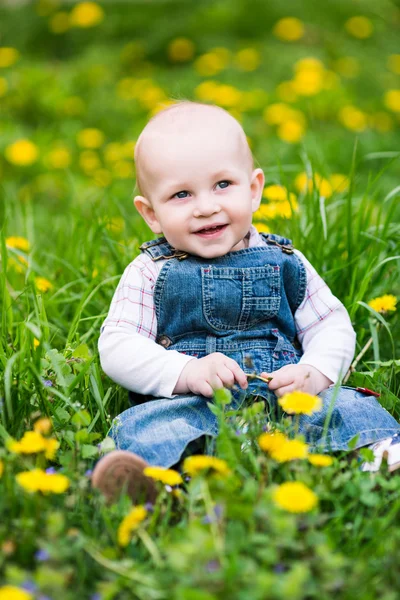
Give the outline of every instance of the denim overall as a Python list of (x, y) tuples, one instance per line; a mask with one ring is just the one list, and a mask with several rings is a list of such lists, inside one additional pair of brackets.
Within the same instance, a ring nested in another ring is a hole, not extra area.
[[(270, 234), (261, 234), (268, 245), (243, 249), (212, 259), (195, 256), (175, 250), (163, 237), (147, 242), (140, 248), (154, 260), (169, 258), (160, 271), (154, 290), (154, 298), (157, 320), (157, 342), (167, 349), (172, 349), (199, 358), (215, 352), (223, 353), (236, 361), (246, 373), (272, 372), (285, 365), (297, 363), (303, 353), (296, 339), (294, 314), (304, 298), (307, 284), (305, 267), (293, 252), (290, 240)], [(130, 393), (131, 407), (114, 419), (109, 435), (114, 439), (117, 448), (134, 452), (150, 464), (166, 467), (176, 465), (194, 440), (215, 438), (218, 433), (217, 419), (207, 405), (212, 399), (190, 393), (169, 398), (158, 398)], [(349, 441), (358, 435), (357, 448), (391, 436), (400, 430), (400, 425), (374, 398), (347, 387), (325, 389), (321, 394), (324, 409), (310, 416), (301, 415), (299, 423), (299, 433), (305, 436), (307, 442), (322, 451), (347, 450)], [(276, 397), (262, 381), (252, 379), (245, 392), (239, 388), (232, 390), (232, 408), (236, 409), (258, 397), (265, 400), (269, 416), (278, 414)], [(327, 415), (330, 423), (324, 432)]]

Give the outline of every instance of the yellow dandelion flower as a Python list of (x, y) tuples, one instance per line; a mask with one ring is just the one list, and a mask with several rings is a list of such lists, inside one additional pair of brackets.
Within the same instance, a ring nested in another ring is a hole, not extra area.
[(195, 50), (195, 46), (193, 42), (189, 39), (184, 37), (180, 37), (175, 39), (170, 42), (167, 49), (167, 53), (169, 58), (172, 62), (186, 62), (192, 59), (194, 55)]
[(79, 159), (79, 165), (83, 171), (87, 174), (92, 174), (92, 172), (100, 168), (101, 164), (100, 158), (97, 153), (92, 150), (85, 150), (80, 154)]
[(69, 488), (70, 482), (66, 476), (56, 473), (47, 473), (41, 469), (33, 469), (33, 470), (20, 473), (16, 475), (16, 480), (18, 484), (30, 493), (38, 492), (59, 494), (63, 493)]
[(333, 191), (333, 183), (338, 184), (338, 180), (334, 179), (331, 181), (329, 181), (317, 173), (314, 174), (314, 180), (310, 177), (308, 177), (307, 173), (303, 172), (296, 176), (294, 183), (295, 188), (300, 192), (304, 193), (308, 190), (310, 193), (314, 188), (314, 181), (315, 183), (315, 187), (319, 192), (322, 197), (328, 198), (332, 195)]
[(240, 69), (244, 71), (253, 71), (257, 69), (261, 62), (261, 57), (259, 52), (254, 48), (244, 48), (236, 53), (234, 60), (236, 66)]
[(287, 17), (279, 20), (275, 25), (273, 29), (273, 34), (279, 39), (283, 41), (287, 41), (292, 42), (296, 41), (300, 39), (304, 36), (304, 26), (301, 20), (297, 18), (293, 17)]
[(34, 348), (35, 349), (40, 345), (40, 341), (38, 339), (34, 338), (33, 342)]
[(341, 123), (349, 130), (357, 132), (361, 132), (365, 130), (367, 126), (367, 118), (365, 113), (353, 106), (347, 105), (342, 108), (339, 112), (338, 118)]
[(349, 181), (348, 177), (343, 174), (337, 173), (336, 174), (332, 174), (329, 178), (329, 182), (333, 192), (346, 192), (349, 187), (350, 182)]
[(277, 134), (279, 138), (288, 143), (296, 143), (300, 141), (305, 134), (305, 130), (304, 126), (300, 122), (290, 119), (278, 126)]
[(194, 67), (197, 72), (202, 76), (206, 77), (213, 76), (217, 74), (227, 67), (230, 59), (230, 51), (224, 48), (216, 48), (211, 51), (200, 56), (194, 63)]
[(46, 439), (37, 431), (29, 431), (24, 433), (24, 434), (20, 441), (10, 440), (7, 442), (7, 446), (8, 450), (14, 453), (19, 454), (32, 454), (39, 453), (46, 450)]
[(6, 238), (6, 245), (7, 247), (21, 250), (25, 252), (29, 252), (30, 248), (30, 243), (26, 238), (19, 236), (12, 236)]
[(80, 131), (77, 135), (77, 142), (79, 146), (92, 149), (101, 147), (103, 145), (105, 138), (103, 132), (98, 129), (94, 128), (87, 128)]
[(320, 411), (322, 407), (322, 402), (319, 397), (300, 391), (293, 391), (295, 392), (288, 393), (279, 398), (278, 402), (285, 412), (289, 414), (302, 414), (311, 415), (312, 413)]
[(322, 467), (327, 466), (331, 466), (334, 462), (333, 458), (327, 455), (314, 453), (316, 454), (309, 454), (308, 457), (308, 461), (314, 466)]
[(274, 449), (270, 450), (270, 454), (273, 459), (281, 463), (299, 459), (303, 459), (307, 458), (308, 452), (308, 445), (301, 441), (296, 439), (288, 439), (282, 444)]
[(258, 232), (268, 233), (270, 232), (269, 230), (264, 223), (256, 221), (254, 222), (253, 223), (254, 228), (255, 227)]
[(294, 72), (309, 71), (314, 71), (323, 72), (325, 68), (321, 60), (315, 57), (311, 56), (312, 57), (306, 57), (295, 62), (294, 67)]
[(384, 99), (384, 103), (386, 107), (390, 110), (394, 112), (400, 112), (400, 89), (395, 89), (397, 90), (390, 90), (385, 93)]
[(0, 478), (2, 477), (4, 470), (4, 463), (0, 458)]
[(263, 191), (263, 197), (269, 200), (274, 201), (285, 201), (289, 200), (294, 203), (296, 200), (295, 194), (291, 193), (289, 194), (288, 190), (282, 185), (275, 184), (271, 185), (265, 187)]
[(318, 94), (323, 88), (324, 80), (324, 73), (317, 70), (303, 70), (298, 72), (292, 82), (293, 89), (296, 94), (306, 96), (310, 96)]
[(283, 103), (275, 103), (266, 107), (263, 113), (263, 117), (266, 122), (271, 125), (276, 125), (284, 123), (288, 119), (294, 116), (299, 117), (300, 112), (295, 110)]
[(273, 500), (276, 505), (289, 512), (296, 513), (302, 513), (311, 511), (318, 503), (318, 498), (315, 493), (304, 484), (300, 482), (286, 482), (276, 488), (273, 493)]
[(259, 435), (258, 441), (260, 448), (266, 452), (271, 452), (279, 448), (284, 445), (287, 440), (286, 436), (280, 432), (267, 432)]
[(53, 284), (50, 281), (43, 277), (35, 277), (34, 280), (35, 286), (37, 290), (38, 291), (44, 293), (48, 291), (53, 288)]
[(55, 34), (61, 34), (67, 31), (71, 27), (70, 17), (69, 13), (65, 11), (59, 11), (53, 15), (49, 19), (48, 26), (50, 31)]
[(369, 301), (368, 304), (371, 308), (377, 312), (383, 313), (391, 311), (396, 311), (397, 298), (394, 295), (388, 294), (376, 298)]
[(302, 172), (295, 177), (294, 184), (295, 188), (301, 193), (305, 193), (307, 191), (312, 191), (313, 187), (313, 182), (311, 178), (309, 178), (306, 172)]
[(4, 77), (0, 77), (0, 97), (2, 97), (7, 93), (8, 89), (8, 85), (7, 81)]
[(204, 471), (210, 470), (213, 474), (218, 474), (222, 476), (228, 476), (231, 472), (225, 460), (210, 456), (202, 455), (195, 455), (185, 458), (183, 465), (183, 470), (191, 476), (195, 476)]
[(360, 64), (358, 60), (354, 57), (346, 56), (338, 59), (334, 62), (334, 67), (339, 74), (347, 78), (354, 78), (358, 76), (360, 72)]
[(230, 85), (226, 85), (224, 84), (217, 87), (214, 93), (214, 101), (219, 105), (226, 108), (230, 108), (235, 107), (241, 102), (242, 96), (242, 92)]
[(132, 178), (133, 176), (133, 164), (130, 162), (125, 160), (121, 160), (116, 162), (115, 162), (113, 166), (113, 173), (117, 178), (124, 179)]
[(372, 35), (373, 31), (373, 25), (371, 21), (367, 17), (361, 16), (355, 16), (345, 21), (345, 28), (348, 33), (354, 37), (361, 39), (367, 39)]
[(48, 460), (52, 460), (56, 457), (56, 452), (60, 446), (59, 442), (55, 439), (53, 438), (49, 438), (51, 439), (45, 439), (45, 456)]
[(19, 139), (5, 148), (5, 155), (8, 161), (9, 162), (17, 166), (29, 166), (36, 162), (38, 158), (39, 154), (38, 148), (34, 143), (27, 139)]
[(143, 88), (138, 95), (138, 99), (141, 104), (145, 108), (149, 110), (153, 110), (163, 103), (168, 102), (168, 98), (162, 88), (156, 85), (150, 85)]
[(46, 157), (46, 161), (51, 168), (58, 169), (64, 169), (68, 167), (71, 162), (71, 156), (70, 152), (67, 147), (63, 146), (58, 146), (51, 150)]
[(392, 72), (396, 74), (400, 74), (400, 54), (393, 54), (388, 57), (388, 67)]
[(140, 505), (133, 508), (130, 512), (123, 520), (120, 524), (118, 529), (117, 536), (118, 541), (119, 545), (124, 547), (128, 545), (132, 536), (132, 532), (139, 527), (140, 523), (146, 518), (147, 512), (143, 506)]
[(33, 428), (34, 430), (35, 431), (39, 433), (44, 435), (49, 434), (52, 428), (52, 422), (49, 418), (45, 417), (42, 417), (35, 421)]
[(203, 101), (214, 101), (214, 95), (219, 86), (216, 82), (211, 80), (206, 80), (208, 81), (204, 81), (195, 88), (194, 93), (196, 98)]
[(104, 11), (102, 7), (97, 3), (88, 1), (89, 2), (82, 2), (75, 5), (71, 12), (70, 17), (71, 25), (77, 27), (83, 28), (87, 28), (95, 26), (99, 24), (104, 18)]
[(20, 55), (19, 51), (14, 48), (10, 47), (0, 47), (0, 68), (8, 67), (13, 65), (18, 59)]
[(327, 198), (331, 197), (331, 196), (333, 192), (331, 183), (326, 179), (322, 177), (318, 174), (316, 173), (314, 177), (316, 189), (319, 191), (320, 196)]
[(111, 162), (109, 163), (116, 162), (122, 159), (123, 158), (123, 154), (122, 145), (118, 143), (114, 142), (110, 142), (112, 143), (107, 144), (104, 150), (104, 158), (106, 162)]
[(162, 483), (166, 485), (175, 486), (181, 484), (183, 481), (181, 475), (176, 470), (162, 468), (162, 467), (151, 466), (144, 469), (144, 475)]
[(0, 600), (33, 600), (34, 596), (30, 593), (25, 590), (12, 585), (8, 585), (0, 587)]
[(262, 219), (269, 220), (279, 218), (289, 219), (293, 216), (293, 212), (298, 210), (298, 205), (296, 200), (289, 201), (285, 200), (286, 201), (270, 202), (261, 204), (259, 208), (254, 214), (254, 219)]

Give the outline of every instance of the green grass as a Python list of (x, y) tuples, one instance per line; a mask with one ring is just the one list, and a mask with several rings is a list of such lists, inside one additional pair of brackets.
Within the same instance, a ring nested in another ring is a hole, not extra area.
[[(369, 308), (368, 300), (388, 293), (399, 297), (400, 218), (399, 199), (399, 114), (386, 108), (383, 101), (385, 90), (399, 88), (399, 76), (387, 68), (387, 56), (398, 53), (398, 10), (391, 4), (366, 2), (354, 7), (345, 2), (287, 4), (256, 2), (250, 11), (248, 3), (219, 1), (196, 3), (104, 4), (106, 17), (99, 26), (85, 30), (75, 28), (57, 36), (48, 30), (49, 16), (39, 16), (34, 3), (15, 9), (0, 7), (2, 45), (19, 48), (21, 60), (0, 72), (8, 84), (0, 118), (0, 261), (0, 407), (0, 457), (5, 470), (0, 479), (0, 586), (35, 584), (34, 598), (81, 598), (167, 600), (355, 598), (394, 600), (400, 587), (396, 560), (399, 552), (400, 478), (382, 473), (361, 474), (354, 452), (339, 454), (331, 467), (318, 468), (303, 460), (281, 465), (261, 452), (257, 440), (265, 425), (261, 403), (230, 414), (216, 398), (214, 404), (221, 426), (216, 455), (227, 461), (233, 475), (218, 481), (209, 474), (184, 482), (179, 498), (160, 485), (160, 498), (126, 548), (118, 546), (117, 528), (132, 506), (126, 497), (110, 508), (91, 488), (87, 470), (93, 467), (113, 417), (128, 407), (127, 394), (102, 373), (97, 352), (99, 331), (118, 281), (126, 265), (138, 254), (140, 243), (153, 237), (132, 206), (134, 176), (120, 178), (107, 158), (107, 145), (135, 140), (152, 111), (140, 95), (126, 100), (116, 92), (122, 78), (147, 79), (169, 97), (195, 99), (197, 86), (207, 79), (245, 91), (262, 90), (268, 97), (252, 109), (239, 111), (258, 164), (264, 168), (268, 184), (279, 183), (295, 193), (300, 207), (289, 220), (278, 217), (265, 225), (268, 230), (291, 237), (347, 307), (357, 334), (357, 354), (373, 338), (349, 383), (378, 390), (382, 405), (398, 419), (400, 415), (400, 324), (398, 312), (379, 315)], [(309, 55), (321, 59), (326, 69), (334, 70), (337, 58), (353, 55), (360, 63), (360, 74), (351, 80), (340, 75), (340, 87), (301, 97), (292, 105), (304, 114), (308, 125), (300, 143), (286, 144), (263, 118), (264, 107), (280, 101), (276, 85), (293, 77), (293, 63)], [(178, 65), (168, 60), (168, 43), (177, 36), (187, 36), (195, 43), (195, 58), (215, 47), (227, 47), (232, 54), (228, 66), (215, 76), (200, 76), (192, 60)], [(50, 417), (60, 448), (52, 461), (42, 455), (17, 455), (6, 449), (7, 438), (20, 439), (40, 415)], [(70, 478), (71, 486), (64, 494), (28, 494), (17, 484), (16, 474), (35, 466), (59, 469)], [(319, 498), (318, 508), (301, 516), (278, 509), (273, 500), (275, 486), (289, 480), (304, 482)], [(346, 129), (338, 118), (339, 109), (350, 103), (369, 115), (385, 111), (393, 125), (387, 133), (370, 126), (360, 133)], [(316, 185), (308, 194), (300, 194), (294, 178), (305, 170), (313, 181), (341, 172), (349, 178), (349, 190), (322, 199)], [(100, 163), (94, 172), (83, 169), (76, 133), (92, 126), (104, 132), (105, 142), (95, 153)], [(275, 22), (283, 16), (297, 16), (307, 24), (307, 36), (295, 43), (282, 43), (270, 33)], [(39, 149), (39, 160), (26, 168), (11, 164), (4, 153), (8, 145), (21, 138), (31, 139)], [(345, 33), (343, 23), (356, 13), (369, 17), (375, 26), (373, 38), (358, 40)], [(259, 51), (262, 63), (255, 71), (245, 72), (235, 66), (235, 52), (250, 45)], [(46, 155), (60, 142), (69, 150), (71, 161), (66, 169), (51, 168)], [(30, 241), (29, 252), (6, 246), (9, 236), (22, 236)], [(84, 103), (80, 114), (66, 114), (65, 102), (76, 96)], [(40, 293), (34, 280), (43, 276), (53, 287)], [(99, 178), (99, 170), (111, 174), (106, 185)], [(289, 433), (291, 424), (284, 421), (278, 426)]]

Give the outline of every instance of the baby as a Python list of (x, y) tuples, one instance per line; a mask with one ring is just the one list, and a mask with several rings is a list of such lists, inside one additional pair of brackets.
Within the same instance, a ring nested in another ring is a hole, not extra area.
[[(151, 481), (142, 474), (146, 465), (177, 466), (185, 453), (204, 452), (205, 442), (218, 435), (217, 419), (207, 405), (216, 389), (231, 387), (233, 409), (259, 396), (265, 399), (270, 418), (276, 408), (276, 398), (295, 389), (322, 396), (323, 410), (311, 416), (301, 416), (299, 431), (310, 444), (330, 451), (347, 450), (349, 442), (358, 436), (356, 447), (372, 446), (375, 462), (363, 464), (363, 470), (377, 470), (386, 455), (390, 471), (400, 467), (400, 425), (372, 396), (348, 387), (333, 387), (345, 374), (354, 355), (355, 335), (348, 313), (300, 251), (293, 249), (290, 240), (276, 235), (259, 233), (252, 224), (252, 214), (259, 208), (264, 185), (263, 170), (255, 167), (243, 128), (229, 113), (219, 107), (184, 101), (167, 108), (151, 119), (140, 135), (135, 149), (138, 195), (133, 199), (137, 210), (155, 234), (164, 236), (142, 244), (141, 253), (126, 269), (114, 295), (108, 316), (101, 329), (99, 348), (102, 369), (117, 383), (129, 390), (133, 406), (114, 419), (110, 433), (118, 449), (103, 457), (95, 467), (92, 482), (112, 501), (124, 487), (134, 499), (143, 488), (149, 499), (155, 497)], [(263, 378), (273, 377), (269, 384), (248, 376), (255, 371)], [(328, 431), (323, 432), (327, 413), (330, 417)]]

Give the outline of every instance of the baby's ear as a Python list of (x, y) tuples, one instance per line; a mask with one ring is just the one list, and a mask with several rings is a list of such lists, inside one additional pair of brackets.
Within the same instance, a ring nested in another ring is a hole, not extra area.
[(142, 196), (136, 196), (133, 201), (136, 208), (142, 217), (146, 222), (150, 228), (154, 233), (158, 234), (162, 233), (162, 229), (160, 224), (157, 218), (154, 210), (149, 200)]
[(262, 169), (258, 168), (253, 171), (251, 177), (251, 184), (250, 184), (252, 200), (252, 209), (254, 213), (259, 207), (261, 200), (263, 190), (265, 181), (264, 173), (263, 173)]

